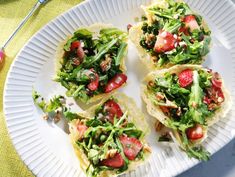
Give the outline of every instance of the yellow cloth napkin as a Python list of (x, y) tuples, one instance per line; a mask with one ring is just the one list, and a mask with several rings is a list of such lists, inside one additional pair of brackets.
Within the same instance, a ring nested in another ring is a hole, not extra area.
[[(49, 0), (46, 4), (41, 7), (30, 19), (26, 24), (15, 37), (7, 47), (5, 51), (7, 55), (4, 65), (0, 69), (0, 177), (29, 177), (33, 176), (32, 174), (21, 160), (14, 147), (11, 141), (7, 131), (3, 111), (3, 92), (6, 76), (10, 66), (16, 55), (22, 47), (28, 40), (32, 35), (48, 22), (55, 17), (80, 2), (80, 0)], [(36, 2), (38, 0), (0, 0), (0, 47), (13, 31), (19, 23), (26, 15), (32, 7)]]

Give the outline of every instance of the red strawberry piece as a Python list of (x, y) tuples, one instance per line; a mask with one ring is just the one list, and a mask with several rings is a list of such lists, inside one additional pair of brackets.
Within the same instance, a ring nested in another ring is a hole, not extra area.
[(191, 127), (186, 130), (187, 137), (191, 140), (196, 140), (200, 139), (204, 136), (203, 131), (203, 129), (201, 125), (199, 124), (194, 125), (196, 126)]
[(212, 84), (214, 87), (221, 88), (222, 84), (221, 78), (220, 77), (218, 73), (216, 72), (212, 74), (214, 75), (213, 76), (211, 82), (212, 80)]
[(126, 82), (127, 78), (127, 77), (126, 75), (122, 73), (120, 73), (116, 74), (113, 78), (110, 79), (105, 87), (105, 93), (108, 93), (114, 90), (115, 89), (119, 88), (120, 86)]
[(121, 155), (120, 153), (115, 153), (117, 154), (113, 157), (108, 159), (106, 159), (102, 161), (101, 162), (102, 165), (115, 168), (119, 168), (123, 166), (124, 164), (124, 160)]
[(75, 51), (76, 50), (77, 55), (79, 59), (83, 59), (85, 55), (85, 54), (80, 41), (76, 41), (72, 42), (70, 47), (70, 51)]
[(81, 45), (80, 41), (76, 41), (72, 42), (70, 47), (70, 51), (74, 51), (76, 49)]
[(158, 34), (156, 42), (154, 47), (154, 51), (158, 53), (161, 53), (169, 51), (175, 48), (175, 44), (176, 40), (173, 35), (169, 32), (165, 31), (159, 31), (159, 34)]
[(178, 31), (179, 33), (183, 33), (188, 36), (189, 34), (188, 28), (184, 27), (180, 27)]
[(193, 81), (193, 71), (191, 69), (187, 69), (183, 71), (178, 75), (179, 81), (180, 88), (181, 87), (186, 87), (192, 83)]
[(188, 28), (192, 31), (196, 29), (200, 29), (200, 28), (196, 20), (194, 15), (189, 15), (185, 16), (183, 20), (185, 23), (186, 28)]
[(104, 106), (104, 110), (107, 114), (106, 118), (112, 123), (113, 123), (115, 115), (117, 117), (115, 118), (120, 118), (123, 114), (123, 113), (120, 107), (116, 102), (112, 100), (107, 100), (109, 101), (105, 102)]
[(208, 97), (206, 96), (205, 95), (203, 99), (203, 103), (204, 103), (208, 105), (210, 104), (212, 100)]
[(87, 86), (89, 90), (93, 91), (97, 90), (97, 89), (99, 85), (99, 76), (95, 71), (93, 68), (89, 70), (92, 71), (90, 75), (89, 76), (91, 80), (91, 81)]
[(119, 138), (119, 139), (123, 147), (125, 156), (130, 160), (134, 160), (138, 153), (139, 153), (143, 146), (141, 142), (137, 139), (133, 137), (122, 136), (120, 137)]
[(79, 122), (77, 125), (77, 129), (79, 133), (79, 136), (81, 139), (88, 128), (83, 122)]

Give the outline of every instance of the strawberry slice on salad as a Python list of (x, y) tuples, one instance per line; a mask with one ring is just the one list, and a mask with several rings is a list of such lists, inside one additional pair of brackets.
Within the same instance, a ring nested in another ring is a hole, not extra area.
[(91, 80), (91, 81), (87, 86), (89, 90), (94, 91), (98, 89), (99, 83), (99, 76), (95, 71), (93, 68), (89, 70), (91, 71), (91, 72), (89, 76)]
[(77, 56), (79, 59), (83, 59), (85, 56), (85, 54), (80, 41), (76, 41), (72, 42), (70, 47), (70, 51), (75, 51), (76, 49)]
[(79, 134), (79, 139), (82, 139), (85, 133), (88, 128), (83, 122), (79, 122), (77, 125), (77, 129)]
[(198, 24), (194, 15), (188, 15), (184, 17), (183, 22), (185, 23), (185, 27), (190, 29), (191, 32), (197, 29), (199, 30), (200, 28)]
[(104, 105), (104, 110), (107, 114), (106, 117), (112, 124), (114, 120), (115, 115), (117, 117), (115, 118), (120, 118), (123, 114), (123, 113), (119, 105), (120, 104), (118, 104), (113, 100), (108, 100)]
[(203, 129), (201, 125), (200, 124), (196, 124), (195, 126), (188, 128), (186, 132), (187, 136), (190, 140), (197, 140), (202, 138), (203, 136)]
[(158, 53), (163, 53), (171, 50), (175, 48), (176, 39), (174, 38), (173, 34), (170, 34), (172, 33), (166, 31), (160, 30), (158, 35), (157, 38), (154, 48), (154, 51)]
[(179, 80), (179, 83), (180, 87), (186, 87), (192, 83), (193, 81), (193, 71), (190, 69), (185, 69), (187, 70), (183, 70), (178, 76)]
[(119, 168), (123, 166), (124, 164), (124, 160), (121, 155), (120, 153), (116, 153), (114, 156), (114, 157), (107, 159), (106, 159), (102, 161), (101, 162), (102, 165), (109, 167), (115, 168)]
[(125, 156), (130, 160), (134, 160), (135, 158), (143, 147), (142, 143), (136, 138), (133, 137), (121, 136), (119, 139), (123, 147)]
[(117, 74), (112, 78), (109, 80), (105, 88), (105, 93), (108, 93), (114, 90), (115, 89), (119, 88), (120, 87), (127, 81), (127, 77), (126, 75), (122, 73), (119, 73)]

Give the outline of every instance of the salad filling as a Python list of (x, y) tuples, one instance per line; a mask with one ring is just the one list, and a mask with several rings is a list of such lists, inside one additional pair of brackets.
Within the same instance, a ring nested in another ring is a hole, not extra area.
[[(200, 15), (194, 13), (186, 3), (182, 2), (176, 2), (173, 0), (159, 0), (151, 5), (143, 8), (146, 14), (146, 18), (139, 24), (135, 27), (130, 30), (131, 35), (131, 39), (146, 53), (150, 56), (150, 60), (151, 65), (155, 68), (160, 68), (167, 67), (178, 64), (200, 64), (203, 62), (203, 58), (209, 51), (210, 41), (211, 43), (210, 31), (205, 25), (205, 23)], [(138, 41), (136, 41), (136, 33), (140, 34)], [(147, 57), (143, 57), (143, 59), (147, 60)]]
[(223, 106), (227, 100), (227, 93), (224, 92), (223, 85), (220, 75), (216, 72), (212, 72), (212, 70), (202, 68), (199, 66), (190, 65), (186, 66), (176, 66), (169, 71), (170, 72), (165, 71), (152, 76), (151, 79), (147, 78), (147, 85), (143, 87), (143, 98), (147, 104), (153, 104), (149, 112), (153, 115), (153, 111), (159, 111), (155, 116), (165, 126), (172, 130), (176, 139), (180, 144), (182, 149), (186, 151), (189, 156), (202, 160), (208, 160), (210, 154), (200, 146), (198, 146), (206, 137), (208, 127), (217, 113), (223, 111)]
[[(64, 52), (61, 62), (61, 67), (57, 73), (56, 81), (60, 82), (67, 90), (66, 95), (72, 97), (85, 103), (89, 101), (96, 96), (109, 93), (122, 86), (127, 81), (127, 77), (124, 73), (125, 66), (124, 65), (124, 57), (126, 56), (127, 44), (127, 34), (124, 32), (116, 28), (104, 26), (90, 26), (92, 27), (78, 29), (73, 35), (66, 43), (63, 48)], [(98, 30), (96, 29), (101, 28)]]

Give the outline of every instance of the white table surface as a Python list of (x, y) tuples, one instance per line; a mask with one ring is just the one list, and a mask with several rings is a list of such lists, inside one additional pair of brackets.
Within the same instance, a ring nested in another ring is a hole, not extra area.
[[(235, 177), (235, 138), (234, 140), (224, 147), (219, 151), (212, 156), (210, 161), (206, 162), (203, 162), (190, 169), (183, 173), (177, 176), (178, 177)], [(234, 2), (235, 4), (235, 0), (231, 0)]]

